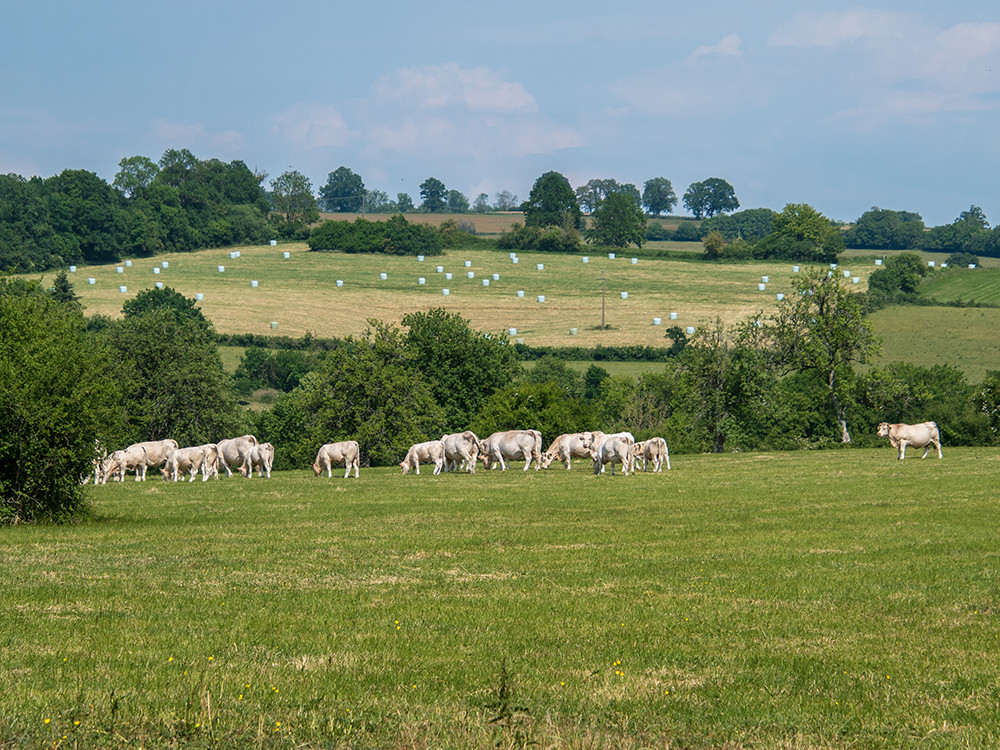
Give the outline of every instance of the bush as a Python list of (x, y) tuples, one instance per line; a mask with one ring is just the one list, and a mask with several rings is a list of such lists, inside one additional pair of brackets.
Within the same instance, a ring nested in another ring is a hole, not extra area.
[(501, 250), (512, 250), (569, 253), (581, 252), (582, 246), (579, 233), (574, 230), (569, 230), (556, 226), (548, 226), (544, 228), (533, 226), (527, 227), (516, 223), (511, 230), (502, 234), (497, 241), (497, 247)]
[(385, 221), (370, 221), (358, 218), (354, 222), (338, 221), (328, 221), (315, 228), (308, 237), (308, 245), (312, 251), (334, 251), (352, 253), (383, 253), (395, 255), (418, 255), (433, 256), (442, 254), (444, 244), (441, 232), (432, 227), (410, 223), (401, 215), (396, 215)]
[(104, 436), (112, 421), (111, 406), (117, 402), (115, 386), (104, 367), (107, 357), (84, 331), (84, 319), (73, 306), (57, 303), (44, 294), (10, 294), (6, 283), (0, 283), (0, 523), (19, 523), (46, 520), (66, 520), (80, 515), (85, 507), (81, 478), (92, 474), (92, 460), (96, 457), (95, 440)]

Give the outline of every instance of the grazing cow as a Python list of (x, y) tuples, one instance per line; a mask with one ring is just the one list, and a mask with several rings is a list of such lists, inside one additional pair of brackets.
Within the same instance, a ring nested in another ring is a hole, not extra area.
[(219, 477), (219, 455), (218, 446), (214, 443), (209, 443), (200, 446), (205, 452), (205, 476), (212, 476), (217, 480)]
[(443, 440), (437, 440), (419, 443), (411, 446), (400, 466), (405, 476), (412, 468), (418, 476), (420, 463), (434, 463), (433, 475), (437, 475), (441, 473), (445, 463), (445, 448)]
[(877, 432), (878, 437), (887, 437), (893, 447), (898, 448), (898, 460), (905, 459), (905, 450), (908, 444), (918, 448), (925, 448), (922, 458), (925, 458), (932, 447), (936, 447), (939, 459), (943, 457), (941, 447), (939, 430), (935, 422), (930, 421), (923, 423), (912, 425), (902, 423), (892, 424), (883, 422), (879, 424)]
[(254, 469), (256, 469), (259, 477), (263, 478), (265, 475), (270, 480), (274, 457), (274, 447), (271, 443), (265, 442), (251, 447), (249, 454), (248, 460), (240, 470), (248, 478), (252, 478)]
[(226, 472), (228, 477), (233, 477), (232, 468), (240, 468), (248, 465), (250, 450), (259, 443), (254, 435), (244, 435), (239, 437), (220, 440), (217, 444), (219, 462)]
[(124, 481), (126, 472), (136, 470), (136, 481), (140, 481), (140, 470), (145, 470), (147, 459), (146, 450), (141, 446), (130, 446), (126, 449), (115, 451), (102, 462), (101, 473), (101, 484), (105, 486), (109, 476), (113, 476), (116, 481)]
[(566, 469), (571, 470), (571, 457), (584, 458), (590, 458), (590, 442), (593, 438), (591, 433), (570, 433), (561, 435), (555, 439), (543, 455), (542, 468), (548, 468), (557, 458), (562, 462)]
[(524, 472), (530, 468), (532, 461), (536, 464), (536, 471), (541, 469), (541, 459), (542, 437), (540, 432), (536, 430), (511, 430), (494, 433), (481, 443), (481, 457), (487, 470), (498, 464), (503, 471), (507, 469), (506, 460), (524, 458), (526, 462)]
[(343, 463), (346, 469), (344, 478), (348, 477), (353, 467), (357, 479), (359, 475), (360, 449), (357, 441), (350, 440), (333, 443), (329, 443), (322, 446), (319, 450), (315, 461), (312, 465), (315, 476), (320, 476), (323, 471), (327, 472), (328, 478), (332, 478), (332, 464), (337, 463)]
[(188, 482), (193, 482), (199, 470), (202, 474), (202, 482), (207, 481), (206, 453), (204, 448), (200, 446), (192, 447), (179, 448), (173, 452), (167, 461), (165, 467), (162, 471), (165, 479), (177, 482), (180, 475), (187, 472), (190, 476)]
[(623, 473), (627, 476), (633, 468), (634, 454), (633, 456), (634, 439), (630, 433), (624, 432), (604, 436), (599, 444), (592, 445), (591, 450), (594, 474), (601, 474), (606, 463), (611, 465), (611, 474), (613, 477), (615, 463), (621, 463), (623, 467)]
[(670, 466), (669, 453), (666, 441), (660, 437), (653, 437), (646, 441), (635, 443), (634, 448), (634, 455), (637, 460), (641, 459), (644, 471), (648, 471), (648, 463), (652, 461), (654, 473), (662, 472), (662, 465), (664, 460), (666, 461), (667, 469), (670, 470)]
[(480, 442), (478, 438), (473, 432), (467, 430), (460, 433), (453, 433), (442, 436), (441, 441), (444, 445), (445, 455), (444, 471), (459, 471), (464, 464), (466, 473), (475, 473), (480, 447)]
[(147, 468), (156, 468), (165, 467), (174, 451), (179, 447), (177, 441), (173, 439), (164, 439), (156, 441), (147, 441), (131, 445), (128, 449), (141, 447), (146, 452), (146, 462), (140, 467), (136, 467), (136, 481), (145, 481)]

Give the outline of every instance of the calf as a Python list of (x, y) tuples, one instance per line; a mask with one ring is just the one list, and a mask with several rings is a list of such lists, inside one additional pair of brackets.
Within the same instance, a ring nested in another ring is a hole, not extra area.
[(542, 459), (542, 468), (547, 468), (557, 459), (561, 461), (567, 470), (571, 470), (571, 457), (584, 458), (590, 458), (590, 442), (593, 438), (591, 433), (571, 433), (561, 435), (555, 439), (545, 452)]
[(440, 474), (444, 466), (446, 458), (445, 446), (442, 440), (435, 440), (412, 445), (400, 465), (403, 475), (406, 475), (412, 468), (418, 476), (420, 462), (434, 464), (433, 475)]
[(634, 448), (634, 454), (636, 461), (641, 459), (643, 467), (643, 471), (647, 471), (648, 463), (652, 461), (654, 473), (662, 473), (662, 465), (664, 460), (666, 461), (667, 469), (670, 470), (669, 451), (665, 440), (660, 437), (654, 437), (642, 442), (635, 443)]
[(343, 463), (346, 469), (344, 478), (348, 478), (353, 467), (356, 479), (359, 475), (360, 451), (358, 441), (349, 440), (335, 443), (329, 443), (322, 446), (319, 450), (315, 461), (312, 466), (315, 476), (319, 476), (325, 470), (329, 478), (332, 478), (332, 464), (337, 463)]

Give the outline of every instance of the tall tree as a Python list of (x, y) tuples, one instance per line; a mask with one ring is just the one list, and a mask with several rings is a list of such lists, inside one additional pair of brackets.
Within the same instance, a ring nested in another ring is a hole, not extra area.
[(736, 210), (740, 205), (732, 185), (723, 179), (713, 177), (701, 182), (692, 183), (684, 194), (683, 201), (686, 208), (697, 218), (709, 218), (717, 214), (730, 212)]
[(160, 171), (156, 163), (144, 156), (134, 156), (123, 158), (119, 163), (119, 170), (111, 185), (128, 198), (133, 198), (145, 192)]
[(365, 186), (361, 177), (346, 166), (341, 166), (328, 175), (327, 183), (319, 190), (320, 200), (326, 212), (361, 212), (365, 197)]
[(634, 243), (640, 248), (645, 241), (646, 218), (636, 201), (635, 196), (628, 192), (623, 191), (613, 193), (605, 198), (593, 213), (591, 226), (588, 232), (588, 240), (596, 244), (622, 248)]
[(414, 205), (411, 197), (406, 193), (400, 191), (397, 195), (396, 203), (397, 209), (399, 213), (406, 213), (414, 211)]
[(761, 345), (773, 362), (787, 371), (814, 371), (822, 375), (827, 385), (830, 402), (840, 428), (842, 442), (847, 443), (851, 440), (847, 422), (846, 392), (841, 382), (851, 373), (853, 364), (867, 364), (880, 350), (880, 340), (875, 337), (871, 322), (865, 318), (863, 305), (859, 295), (851, 292), (839, 275), (818, 269), (797, 275), (792, 283), (793, 291), (779, 303), (775, 314), (747, 328), (747, 334)]
[(484, 192), (480, 192), (473, 202), (471, 209), (477, 213), (484, 213), (490, 211), (489, 195)]
[(557, 226), (572, 230), (578, 228), (582, 221), (582, 214), (574, 191), (566, 177), (555, 171), (549, 171), (540, 176), (535, 182), (527, 200), (522, 206), (525, 216), (525, 225), (529, 227)]
[(774, 215), (772, 233), (758, 242), (755, 248), (755, 255), (760, 258), (775, 258), (819, 262), (832, 262), (843, 249), (843, 239), (835, 224), (809, 204), (787, 204), (780, 214)]
[(447, 205), (447, 190), (443, 182), (432, 177), (425, 180), (420, 186), (420, 195), (422, 200), (421, 209), (426, 212), (433, 213), (443, 212)]
[(642, 203), (650, 213), (657, 217), (664, 213), (671, 213), (676, 205), (678, 200), (669, 178), (658, 177), (645, 181), (642, 196)]
[(286, 222), (293, 223), (308, 223), (315, 222), (319, 217), (318, 205), (313, 193), (309, 179), (296, 170), (288, 171), (271, 181), (270, 201), (272, 209), (283, 217)]
[(448, 211), (454, 213), (464, 213), (469, 211), (469, 202), (467, 197), (459, 191), (454, 189), (447, 192), (447, 203)]
[(503, 190), (495, 194), (493, 208), (498, 211), (515, 211), (519, 209), (520, 201), (516, 195), (507, 190)]

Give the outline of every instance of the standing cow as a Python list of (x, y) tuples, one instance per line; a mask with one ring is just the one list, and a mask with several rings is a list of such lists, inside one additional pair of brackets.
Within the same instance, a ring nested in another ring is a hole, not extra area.
[(912, 425), (901, 423), (891, 424), (883, 422), (879, 424), (877, 432), (878, 437), (887, 437), (893, 447), (898, 449), (898, 460), (905, 459), (905, 450), (907, 445), (911, 445), (917, 448), (925, 448), (922, 458), (925, 458), (932, 447), (936, 447), (939, 459), (943, 458), (941, 449), (939, 428), (934, 421)]
[(480, 442), (478, 438), (472, 431), (467, 430), (460, 433), (445, 434), (440, 440), (444, 445), (445, 454), (444, 471), (459, 471), (464, 464), (466, 473), (475, 473), (480, 449)]
[(123, 450), (116, 450), (102, 462), (101, 471), (101, 484), (106, 485), (109, 476), (113, 477), (115, 481), (124, 481), (127, 471), (136, 470), (136, 481), (140, 481), (140, 471), (145, 469), (147, 458), (145, 449), (140, 446), (133, 445)]
[(555, 439), (545, 452), (542, 461), (542, 468), (547, 468), (557, 459), (561, 461), (567, 470), (571, 470), (571, 457), (584, 458), (590, 458), (590, 442), (593, 438), (591, 433), (571, 433), (561, 435)]
[(199, 470), (202, 474), (202, 482), (207, 481), (206, 453), (204, 448), (200, 446), (179, 448), (172, 453), (163, 470), (165, 479), (177, 482), (180, 475), (184, 473), (189, 473), (190, 477), (188, 481), (193, 482)]
[(648, 463), (653, 463), (653, 473), (662, 473), (662, 465), (665, 459), (667, 468), (670, 471), (670, 464), (669, 453), (666, 441), (660, 437), (654, 437), (645, 441), (635, 443), (634, 448), (634, 455), (636, 460), (642, 460), (643, 471), (648, 471)]
[(258, 439), (253, 435), (244, 435), (239, 437), (221, 440), (217, 444), (219, 462), (226, 472), (228, 477), (233, 477), (232, 467), (238, 469), (249, 465), (249, 457), (251, 449), (258, 444)]
[(594, 444), (591, 449), (594, 475), (602, 473), (606, 464), (611, 464), (611, 474), (613, 477), (615, 463), (622, 463), (623, 473), (627, 476), (633, 470), (634, 452), (634, 439), (631, 433), (624, 432), (604, 436), (599, 444)]
[(540, 432), (536, 430), (511, 430), (494, 433), (481, 443), (481, 457), (487, 470), (491, 469), (495, 465), (499, 465), (502, 471), (507, 469), (506, 461), (523, 457), (526, 461), (524, 471), (528, 470), (534, 460), (536, 471), (541, 469), (541, 459), (542, 437)]
[(259, 477), (271, 479), (271, 471), (274, 459), (274, 447), (271, 443), (265, 442), (251, 447), (248, 457), (247, 463), (241, 468), (241, 472), (248, 478), (252, 478), (254, 469), (256, 469)]
[(328, 478), (332, 478), (332, 464), (337, 463), (343, 463), (346, 469), (344, 478), (348, 478), (352, 467), (355, 473), (355, 478), (359, 477), (360, 449), (357, 441), (350, 440), (333, 443), (329, 443), (322, 446), (319, 450), (315, 461), (312, 465), (315, 476), (320, 476), (323, 471), (327, 472)]
[(146, 462), (141, 466), (136, 468), (136, 481), (145, 481), (147, 468), (160, 468), (165, 467), (174, 452), (180, 447), (175, 439), (164, 439), (156, 441), (147, 441), (131, 445), (127, 450), (142, 448), (146, 454)]
[(418, 443), (411, 446), (400, 465), (403, 475), (406, 475), (412, 468), (418, 476), (420, 472), (419, 463), (434, 463), (433, 475), (440, 474), (445, 464), (445, 447), (442, 440)]

